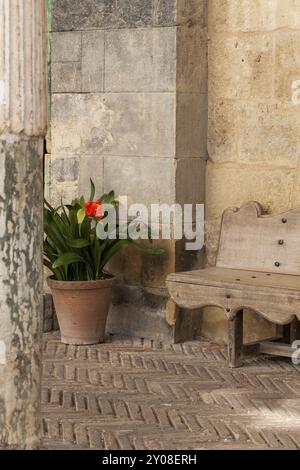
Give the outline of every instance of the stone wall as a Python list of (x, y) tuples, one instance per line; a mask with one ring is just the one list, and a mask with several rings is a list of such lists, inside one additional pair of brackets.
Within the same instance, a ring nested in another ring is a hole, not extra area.
[[(47, 161), (47, 192), (52, 201), (58, 202), (62, 194), (66, 199), (87, 190), (89, 177), (93, 176), (100, 192), (115, 188), (117, 193), (128, 195), (130, 201), (148, 204), (155, 202), (200, 202), (204, 200), (206, 148), (209, 158), (206, 173), (206, 255), (208, 265), (215, 262), (221, 214), (228, 206), (240, 206), (253, 198), (262, 203), (266, 212), (280, 212), (299, 205), (300, 172), (299, 165), (299, 103), (292, 99), (293, 83), (300, 79), (300, 67), (298, 53), (300, 38), (300, 0), (208, 0), (208, 60), (209, 114), (207, 119), (207, 67), (206, 0), (152, 0), (118, 1), (85, 0), (67, 1), (53, 0), (52, 69), (52, 127), (51, 154)], [(175, 327), (177, 312), (166, 307), (164, 282), (167, 272), (198, 267), (202, 262), (202, 254), (184, 252), (183, 243), (173, 241), (161, 242), (167, 252), (163, 257), (155, 258), (125, 250), (109, 267), (119, 276), (120, 283), (109, 324), (111, 330), (148, 336), (181, 337), (184, 330), (189, 332), (200, 325), (193, 314), (185, 324), (182, 312)], [(203, 315), (203, 334), (226, 342), (226, 321), (222, 312), (209, 308)], [(246, 316), (246, 340), (275, 334), (269, 323), (248, 312)]]
[[(89, 194), (89, 177), (94, 179), (99, 193), (114, 189), (118, 195), (128, 195), (129, 202), (150, 203), (199, 203), (204, 201), (204, 186), (207, 133), (207, 75), (206, 0), (125, 0), (121, 1), (87, 0), (52, 0), (52, 32), (51, 83), (52, 89), (51, 128), (46, 165), (46, 195), (56, 205), (61, 199), (68, 200), (79, 193)], [(187, 326), (181, 315), (175, 328), (176, 312), (171, 308), (166, 312), (165, 277), (169, 272), (198, 266), (201, 262), (201, 254), (184, 252), (182, 242), (168, 241), (159, 242), (165, 249), (165, 255), (158, 257), (139, 254), (128, 248), (114, 260), (109, 268), (120, 277), (108, 329), (115, 332), (173, 339), (186, 331), (189, 337), (199, 326), (199, 315), (187, 315)]]
[[(230, 206), (240, 206), (250, 200), (256, 200), (262, 203), (267, 212), (279, 212), (298, 206), (300, 202), (300, 169), (299, 165), (300, 149), (300, 117), (299, 106), (292, 102), (292, 82), (300, 79), (300, 0), (210, 0), (209, 5), (209, 125), (208, 146), (209, 160), (207, 170), (206, 210), (207, 220), (207, 255), (209, 263), (214, 263), (219, 235), (220, 218), (224, 209)], [(203, 332), (217, 339), (226, 339), (226, 321), (223, 314), (215, 309), (210, 309), (203, 317)], [(247, 340), (270, 333), (270, 325), (251, 314), (247, 318)]]

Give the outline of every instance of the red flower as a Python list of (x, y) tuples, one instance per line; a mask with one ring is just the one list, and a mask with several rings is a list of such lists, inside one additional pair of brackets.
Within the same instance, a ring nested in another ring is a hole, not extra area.
[(100, 200), (96, 200), (98, 201), (90, 201), (86, 203), (85, 204), (85, 212), (87, 217), (95, 216), (99, 217), (97, 213), (98, 212), (99, 214), (99, 209), (101, 208), (101, 204)]

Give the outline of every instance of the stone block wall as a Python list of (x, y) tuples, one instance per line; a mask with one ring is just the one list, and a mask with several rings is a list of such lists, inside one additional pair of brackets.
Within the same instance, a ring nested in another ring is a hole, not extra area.
[[(209, 70), (209, 115), (207, 183), (206, 202), (207, 257), (210, 264), (214, 264), (219, 234), (220, 218), (224, 209), (231, 206), (240, 206), (250, 200), (256, 200), (262, 203), (267, 212), (279, 212), (299, 206), (300, 142), (300, 107), (292, 101), (292, 83), (300, 78), (300, 0), (212, 0), (208, 2)], [(209, 309), (203, 316), (203, 333), (226, 341), (226, 321), (223, 314), (215, 309)], [(273, 327), (251, 313), (247, 317), (247, 339), (252, 340), (272, 333)]]
[[(53, 204), (59, 204), (60, 198), (68, 200), (78, 194), (89, 194), (89, 178), (93, 177), (99, 193), (114, 189), (118, 195), (128, 195), (129, 202), (150, 203), (204, 203), (207, 130), (207, 75), (206, 0), (111, 0), (52, 0), (51, 67), (52, 102), (51, 107), (51, 136), (48, 143), (48, 155), (46, 161), (46, 194)], [(114, 332), (173, 339), (183, 333), (176, 331), (174, 311), (166, 313), (165, 278), (168, 272), (200, 266), (202, 253), (185, 253), (182, 242), (169, 240), (157, 243), (165, 248), (165, 255), (158, 257), (140, 254), (128, 249), (115, 258), (109, 268), (118, 275), (120, 282), (109, 323), (109, 329)], [(200, 316), (188, 317), (188, 327), (181, 319), (176, 325), (186, 332), (198, 328)]]
[[(87, 190), (91, 174), (100, 192), (114, 188), (118, 194), (129, 195), (129, 201), (149, 204), (155, 202), (206, 202), (206, 262), (214, 265), (218, 243), (221, 215), (228, 206), (240, 206), (253, 198), (262, 203), (266, 212), (281, 212), (300, 204), (299, 130), (299, 100), (291, 97), (300, 79), (299, 45), (300, 41), (300, 0), (111, 0), (52, 0), (52, 134), (46, 166), (46, 194), (56, 204), (62, 196), (67, 199)], [(119, 277), (120, 283), (109, 324), (112, 331), (174, 339), (198, 329), (200, 316), (179, 314), (170, 306), (166, 309), (165, 278), (168, 272), (194, 268), (202, 265), (202, 253), (186, 253), (182, 243), (172, 240), (159, 243), (167, 250), (163, 257), (156, 258), (126, 250), (115, 259), (110, 267)], [(227, 340), (227, 323), (223, 313), (215, 309), (207, 309), (202, 316), (202, 333), (217, 340)], [(249, 311), (246, 316), (246, 341), (274, 334), (274, 327)]]

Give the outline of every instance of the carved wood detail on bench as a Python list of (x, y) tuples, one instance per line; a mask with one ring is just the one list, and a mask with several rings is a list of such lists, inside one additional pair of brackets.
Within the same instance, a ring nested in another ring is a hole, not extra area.
[[(262, 207), (256, 202), (251, 202), (239, 209), (227, 209), (223, 215), (216, 267), (202, 269), (198, 271), (172, 274), (167, 277), (167, 284), (171, 297), (178, 306), (189, 309), (211, 306), (221, 307), (225, 312), (229, 321), (240, 325), (241, 312), (245, 307), (255, 311), (268, 320), (279, 325), (287, 325), (296, 318), (300, 321), (300, 209), (295, 209), (278, 215), (263, 215)], [(238, 355), (234, 353), (231, 359), (232, 365), (236, 365)], [(236, 350), (231, 344), (229, 350)], [(231, 324), (229, 330), (234, 335)]]

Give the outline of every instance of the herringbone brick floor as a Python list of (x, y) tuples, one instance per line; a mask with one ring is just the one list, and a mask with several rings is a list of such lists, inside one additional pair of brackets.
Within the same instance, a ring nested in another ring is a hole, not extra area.
[(219, 346), (197, 341), (176, 345), (155, 344), (145, 340), (109, 337), (105, 344), (89, 347), (66, 346), (60, 343), (58, 333), (45, 334), (42, 406), (44, 439), (43, 447), (49, 449), (71, 449), (144, 450), (247, 449), (300, 449), (300, 370), (287, 359), (264, 357), (248, 359), (242, 368), (229, 370), (226, 360), (226, 351)]

